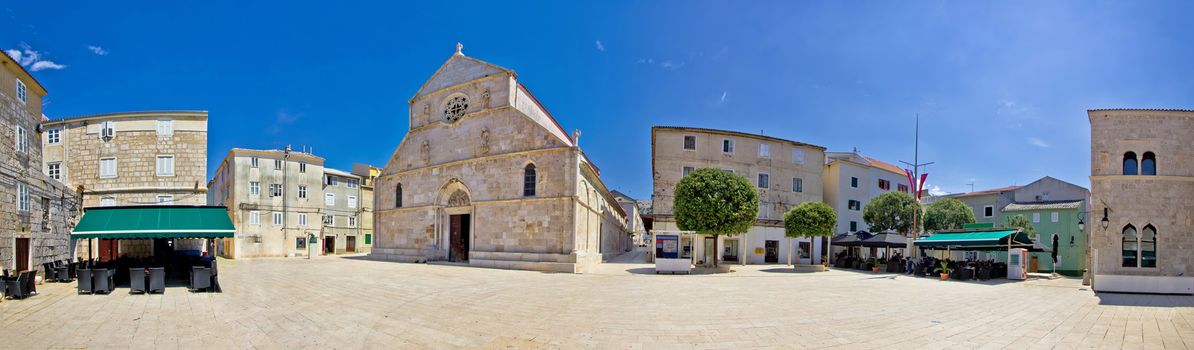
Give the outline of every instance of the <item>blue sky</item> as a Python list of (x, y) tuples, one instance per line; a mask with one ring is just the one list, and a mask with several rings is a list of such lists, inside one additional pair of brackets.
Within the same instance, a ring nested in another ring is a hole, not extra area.
[(118, 111), (169, 109), (209, 110), (209, 173), (231, 148), (311, 147), (333, 167), (347, 169), (356, 161), (382, 166), (406, 132), (407, 100), (462, 41), (465, 54), (513, 69), (567, 130), (582, 129), (581, 143), (609, 186), (636, 197), (650, 198), (650, 126), (682, 125), (756, 132), (846, 151), (856, 147), (864, 154), (890, 162), (912, 159), (913, 117), (921, 115), (921, 161), (932, 161), (928, 185), (946, 193), (988, 188), (1025, 183), (1047, 175), (1088, 187), (1090, 141), (1087, 108), (1194, 108), (1194, 26), (1189, 23), (1193, 2), (1095, 1), (1071, 2), (698, 2), (476, 2), (362, 3), (218, 1), (182, 4), (156, 1), (108, 3), (47, 0), (0, 4), (0, 48), (20, 51), (50, 93), (44, 112), (53, 118)]

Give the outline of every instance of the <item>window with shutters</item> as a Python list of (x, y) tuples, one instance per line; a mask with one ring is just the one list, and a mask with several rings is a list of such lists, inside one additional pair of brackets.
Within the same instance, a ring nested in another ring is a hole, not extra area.
[(174, 176), (174, 155), (158, 155), (156, 162), (157, 176)]
[(158, 119), (156, 125), (156, 129), (158, 137), (168, 137), (173, 135), (173, 120), (169, 119)]
[(57, 144), (61, 142), (61, 128), (52, 128), (47, 130), (47, 135), (46, 139), (48, 144)]
[(100, 178), (112, 178), (117, 177), (117, 158), (100, 158)]
[(23, 104), (27, 103), (27, 87), (25, 83), (18, 79), (16, 81), (16, 91), (17, 99)]
[(61, 162), (51, 162), (47, 164), (47, 175), (51, 178), (57, 180), (61, 180)]

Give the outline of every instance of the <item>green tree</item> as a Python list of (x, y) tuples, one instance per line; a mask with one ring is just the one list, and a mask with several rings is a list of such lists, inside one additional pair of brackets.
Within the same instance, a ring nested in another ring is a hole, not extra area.
[[(738, 176), (726, 170), (711, 168), (702, 168), (691, 172), (677, 183), (673, 203), (673, 210), (677, 226), (682, 230), (693, 231), (699, 234), (718, 236), (732, 236), (746, 232), (754, 223), (759, 212), (759, 198), (754, 186), (744, 177)], [(716, 239), (713, 252), (720, 252)], [(712, 263), (717, 266), (716, 253)]]
[(945, 198), (934, 202), (926, 207), (923, 219), (923, 226), (926, 230), (935, 231), (957, 229), (961, 229), (964, 225), (974, 223), (976, 220), (973, 211), (965, 204), (957, 199), (949, 198)]
[[(784, 220), (785, 234), (787, 237), (794, 238), (806, 237), (811, 239), (821, 237), (829, 237), (833, 235), (837, 220), (837, 215), (833, 208), (826, 204), (821, 202), (804, 202), (794, 207), (784, 214)], [(791, 254), (789, 254), (789, 264), (791, 261)]]
[(904, 192), (892, 191), (883, 194), (875, 198), (864, 207), (863, 219), (874, 232), (893, 230), (900, 233), (906, 233), (911, 231), (913, 227), (914, 213), (918, 206), (912, 196)]
[(1007, 218), (1006, 222), (1002, 227), (1011, 228), (1017, 228), (1022, 229), (1023, 232), (1027, 233), (1029, 237), (1035, 237), (1036, 233), (1035, 229), (1028, 218), (1021, 214), (1017, 214)]

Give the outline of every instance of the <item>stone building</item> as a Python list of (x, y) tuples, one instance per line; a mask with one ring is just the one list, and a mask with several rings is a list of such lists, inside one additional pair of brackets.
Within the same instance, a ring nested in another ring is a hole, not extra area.
[(288, 147), (283, 150), (258, 150), (234, 148), (226, 155), (209, 183), (208, 204), (226, 206), (236, 230), (233, 238), (221, 240), (217, 246), (220, 255), (229, 258), (309, 256), (321, 252), (318, 244), (323, 226), (321, 222), (324, 212), (324, 159), (308, 152), (294, 151)]
[(891, 191), (900, 191), (912, 195), (907, 176), (902, 169), (895, 165), (862, 155), (856, 152), (826, 152), (828, 163), (825, 168), (823, 191), (825, 203), (831, 206), (836, 211), (838, 220), (834, 234), (869, 231), (869, 227), (863, 219), (863, 208), (874, 198)]
[(599, 177), (599, 169), (587, 158), (578, 145), (579, 131), (570, 136), (519, 80), (514, 71), (463, 55), (458, 49), (409, 100), (409, 130), (377, 180), (375, 190), (375, 241), (371, 255), (377, 258), (401, 261), (445, 260), (463, 262), (476, 266), (574, 272), (585, 272), (606, 258), (629, 250), (630, 238), (625, 229), (626, 215)]
[[(133, 206), (162, 204), (201, 205), (206, 203), (207, 124), (208, 113), (204, 111), (145, 111), (98, 114), (50, 120), (41, 124), (44, 153), (43, 168), (46, 175), (82, 192), (83, 207), (112, 206)], [(152, 242), (148, 240), (79, 240), (78, 254), (83, 257), (93, 251), (103, 260), (126, 256), (146, 256), (152, 254)], [(175, 248), (202, 250), (203, 240), (184, 240), (178, 240)]]
[(374, 230), (374, 184), (382, 169), (366, 164), (358, 164), (353, 164), (352, 173), (361, 178), (361, 195), (358, 197), (361, 202), (361, 211), (359, 217), (360, 222), (359, 229), (363, 238), (360, 243), (358, 252), (370, 252), (373, 244)]
[(206, 204), (207, 127), (208, 113), (204, 111), (144, 111), (99, 114), (51, 120), (40, 124), (43, 131), (41, 141), (45, 150), (44, 169), (48, 175), (74, 188), (81, 188), (85, 207), (99, 206), (165, 204)]
[(42, 137), (38, 124), (43, 120), (42, 101), (48, 92), (35, 78), (8, 55), (0, 51), (0, 121), (3, 125), (0, 135), (0, 268), (13, 271), (40, 270), (43, 263), (71, 258), (70, 230), (76, 222), (82, 205), (76, 192), (44, 174), (42, 170), (43, 146), (38, 140)]
[(639, 202), (632, 197), (616, 190), (612, 191), (617, 204), (627, 213), (626, 222), (626, 231), (631, 234), (634, 245), (646, 244), (645, 242), (647, 232), (642, 215), (643, 211), (639, 207)]
[[(767, 136), (731, 131), (686, 127), (657, 126), (652, 128), (652, 168), (653, 172), (652, 233), (681, 230), (676, 226), (673, 212), (674, 188), (683, 176), (696, 169), (703, 168), (723, 169), (746, 178), (757, 187), (760, 200), (760, 212), (754, 226), (745, 234), (727, 237), (701, 236), (681, 237), (681, 257), (693, 257), (694, 262), (708, 264), (715, 258), (731, 262), (758, 264), (771, 263), (786, 263), (791, 252), (796, 252), (791, 261), (805, 264), (820, 263), (823, 240), (790, 239), (785, 236), (783, 225), (783, 214), (793, 207), (804, 202), (819, 202), (823, 200), (823, 177), (826, 157), (824, 147)], [(722, 252), (713, 255), (714, 239), (721, 239)]]
[(338, 254), (358, 252), (363, 242), (363, 233), (361, 229), (360, 215), (362, 207), (360, 199), (363, 194), (360, 184), (360, 177), (350, 173), (335, 169), (325, 167), (323, 183), (324, 195), (322, 242), (321, 246), (323, 254)]
[(1100, 291), (1192, 294), (1194, 290), (1194, 234), (1194, 203), (1194, 142), (1194, 110), (1118, 109), (1088, 110), (1091, 127), (1091, 210), (1084, 220), (1091, 239), (1091, 270), (1094, 290)]

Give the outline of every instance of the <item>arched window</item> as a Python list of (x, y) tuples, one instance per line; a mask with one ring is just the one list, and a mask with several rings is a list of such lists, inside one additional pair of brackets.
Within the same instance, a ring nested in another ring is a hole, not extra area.
[(537, 178), (536, 169), (534, 164), (528, 164), (524, 169), (524, 196), (530, 197), (536, 195), (536, 186)]
[(1156, 176), (1156, 162), (1154, 153), (1150, 152), (1146, 152), (1142, 155), (1142, 159), (1140, 165), (1140, 169), (1141, 175), (1149, 175)]
[(402, 186), (399, 182), (396, 186), (395, 191), (395, 208), (399, 208), (402, 207), (402, 199), (403, 191)]
[(1128, 152), (1124, 154), (1123, 163), (1123, 168), (1122, 175), (1138, 175), (1137, 166), (1137, 155), (1133, 152)]
[(1138, 243), (1137, 230), (1132, 225), (1128, 225), (1123, 228), (1122, 247), (1122, 267), (1138, 267), (1137, 259)]
[(1156, 266), (1156, 230), (1152, 225), (1148, 225), (1143, 228), (1141, 235), (1140, 250), (1141, 260), (1140, 267), (1155, 268)]

